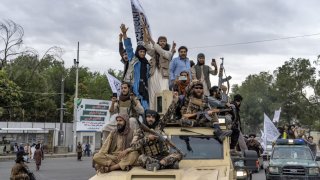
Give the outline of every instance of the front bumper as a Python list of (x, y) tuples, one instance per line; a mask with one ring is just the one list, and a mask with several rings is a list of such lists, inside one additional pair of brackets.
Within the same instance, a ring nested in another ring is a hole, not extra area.
[(267, 174), (266, 177), (267, 180), (294, 180), (319, 180), (320, 178), (320, 176), (310, 176), (304, 175), (306, 176), (294, 175), (281, 175), (277, 174), (279, 175), (273, 174)]

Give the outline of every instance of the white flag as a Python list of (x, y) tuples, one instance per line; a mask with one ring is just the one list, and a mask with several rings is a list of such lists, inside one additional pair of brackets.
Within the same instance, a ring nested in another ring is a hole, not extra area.
[(139, 1), (140, 0), (131, 0), (131, 5), (132, 9), (133, 19), (135, 31), (137, 43), (137, 45), (142, 45), (143, 41), (143, 36), (144, 32), (143, 29), (142, 22), (144, 22), (147, 28), (150, 35), (151, 37), (151, 33), (149, 23), (143, 8), (142, 7)]
[(260, 128), (261, 136), (261, 142), (262, 140), (261, 144), (264, 150), (265, 148), (266, 150), (267, 141), (266, 143), (266, 138), (264, 133)]
[(274, 115), (273, 122), (279, 122), (281, 110), (281, 106), (280, 109), (275, 111)]
[(265, 113), (264, 116), (264, 134), (266, 138), (264, 138), (268, 141), (274, 141), (278, 138), (280, 134), (278, 130), (270, 119)]
[(109, 82), (109, 84), (113, 93), (117, 93), (118, 98), (119, 97), (121, 92), (121, 82), (116, 78), (108, 73), (106, 74)]

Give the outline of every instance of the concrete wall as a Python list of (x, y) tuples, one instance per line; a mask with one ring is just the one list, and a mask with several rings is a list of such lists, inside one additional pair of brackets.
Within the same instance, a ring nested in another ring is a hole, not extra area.
[[(55, 132), (55, 137), (57, 137), (57, 131), (58, 131), (60, 127), (60, 123), (54, 123), (34, 122), (0, 122), (0, 127), (3, 128), (44, 128), (44, 129), (48, 128), (53, 129), (57, 129)], [(17, 139), (18, 144), (22, 141), (26, 141), (26, 138), (28, 138), (31, 136), (35, 136), (38, 138), (44, 136), (49, 132), (47, 131), (38, 132), (24, 131), (25, 132), (17, 131), (0, 131), (0, 138), (1, 138), (6, 135), (9, 137), (19, 137), (19, 139)], [(64, 135), (65, 146), (71, 146), (73, 142), (73, 134), (72, 129), (73, 131), (72, 123), (63, 123), (63, 127)], [(57, 145), (58, 143), (58, 138), (54, 138), (54, 144)], [(43, 134), (42, 136), (39, 134)]]

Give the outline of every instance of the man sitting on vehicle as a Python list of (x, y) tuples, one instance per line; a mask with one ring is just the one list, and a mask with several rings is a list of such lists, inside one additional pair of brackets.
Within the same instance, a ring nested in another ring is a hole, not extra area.
[(93, 160), (96, 165), (94, 166), (98, 172), (105, 173), (115, 170), (121, 169), (122, 170), (130, 170), (131, 166), (135, 163), (139, 155), (137, 151), (133, 150), (130, 146), (133, 138), (133, 131), (130, 127), (129, 119), (126, 114), (121, 114), (116, 117), (117, 125), (117, 129), (112, 131), (111, 132), (105, 141), (99, 152), (94, 155)]
[(219, 122), (215, 111), (213, 111), (217, 109), (210, 109), (210, 108), (204, 97), (204, 95), (203, 84), (199, 81), (194, 81), (188, 86), (187, 90), (187, 94), (190, 96), (186, 96), (185, 99), (184, 105), (181, 110), (182, 115), (182, 119), (180, 121), (182, 126), (187, 126), (192, 127), (194, 126), (213, 127), (215, 136), (221, 143), (227, 135), (229, 137), (232, 132), (228, 130), (229, 131), (222, 131), (220, 128)]
[[(136, 134), (135, 132), (134, 140), (132, 144), (132, 149), (136, 150), (140, 150), (142, 153), (138, 159), (138, 164), (150, 171), (155, 169), (157, 170), (167, 168), (173, 168), (177, 169), (179, 161), (182, 159), (182, 152), (178, 152), (170, 153), (169, 150), (168, 145), (159, 137), (164, 135), (162, 130), (175, 109), (174, 107), (175, 103), (172, 103), (163, 118), (161, 120), (159, 115), (156, 111), (150, 110), (145, 110), (145, 116), (143, 122), (147, 127), (146, 129), (141, 125)], [(175, 92), (174, 101), (177, 101), (179, 93)], [(156, 132), (159, 136), (158, 136), (150, 132), (152, 131)]]

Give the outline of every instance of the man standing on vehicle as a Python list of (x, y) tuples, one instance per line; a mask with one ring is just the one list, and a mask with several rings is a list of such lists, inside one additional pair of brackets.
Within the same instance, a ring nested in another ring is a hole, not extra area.
[[(129, 83), (125, 82), (124, 81), (121, 85), (121, 93), (119, 98), (118, 100), (116, 96), (112, 97), (111, 102), (112, 100), (111, 106), (109, 110), (111, 114), (111, 115), (118, 114), (128, 114), (131, 128), (134, 130), (137, 128), (136, 121), (139, 117), (139, 114), (143, 114), (144, 110), (139, 100), (135, 97), (131, 91), (131, 87)], [(116, 129), (116, 121), (112, 121), (104, 127), (104, 128), (108, 134), (112, 130)]]
[(117, 125), (117, 129), (112, 131), (107, 138), (104, 143), (99, 152), (94, 155), (93, 160), (95, 164), (95, 167), (98, 172), (105, 173), (119, 169), (124, 170), (130, 170), (131, 166), (135, 163), (139, 155), (137, 151), (135, 151), (130, 147), (133, 137), (133, 131), (130, 127), (129, 117), (125, 114), (121, 114), (116, 117)]
[[(134, 136), (134, 140), (132, 144), (132, 149), (142, 151), (142, 155), (140, 155), (138, 159), (138, 163), (143, 167), (150, 171), (154, 170), (154, 168), (158, 170), (166, 168), (172, 169), (171, 168), (177, 169), (179, 161), (182, 159), (182, 152), (178, 152), (170, 153), (168, 146), (165, 142), (160, 140), (160, 137), (147, 131), (142, 128), (140, 128)], [(175, 111), (175, 105), (178, 100), (178, 93), (175, 91), (173, 100), (176, 102), (171, 104), (163, 118), (161, 120), (159, 115), (156, 111), (150, 110), (146, 110), (144, 119), (143, 123), (150, 129), (162, 136), (164, 135), (162, 130), (166, 124), (170, 117)]]
[(243, 99), (241, 95), (240, 94), (236, 94), (234, 97), (233, 101), (231, 102), (235, 107), (234, 115), (231, 128), (232, 132), (231, 137), (230, 147), (231, 153), (236, 152), (235, 148), (238, 142), (240, 134), (241, 129), (240, 112), (240, 108), (242, 100)]
[(188, 50), (187, 47), (183, 46), (182, 46), (178, 48), (179, 57), (174, 58), (170, 63), (169, 72), (170, 70), (170, 87), (173, 88), (174, 83), (177, 77), (183, 71), (187, 71), (191, 78), (191, 71), (190, 62), (188, 58), (187, 59), (187, 54)]
[(204, 94), (207, 96), (209, 96), (209, 89), (211, 86), (210, 78), (210, 74), (215, 75), (217, 75), (217, 66), (215, 61), (212, 61), (211, 65), (215, 67), (214, 71), (210, 66), (206, 65), (205, 64), (205, 56), (203, 53), (199, 53), (197, 56), (197, 64), (191, 68), (192, 75), (192, 79), (194, 80), (198, 80), (202, 82), (204, 87)]

